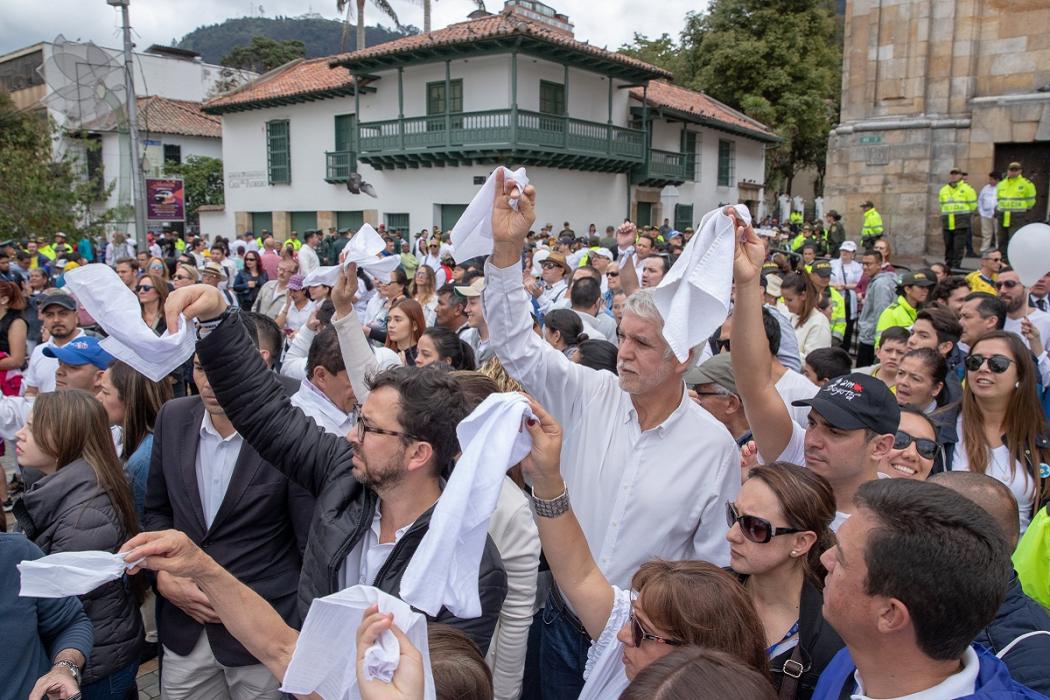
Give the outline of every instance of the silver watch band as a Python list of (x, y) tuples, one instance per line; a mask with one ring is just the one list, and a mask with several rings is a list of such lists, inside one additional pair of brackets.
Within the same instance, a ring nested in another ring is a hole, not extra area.
[(561, 495), (549, 500), (540, 499), (535, 496), (531, 489), (529, 494), (531, 503), (535, 514), (539, 517), (550, 518), (558, 517), (566, 512), (570, 509), (570, 502), (566, 486)]
[(52, 667), (58, 666), (62, 666), (70, 671), (79, 686), (81, 679), (81, 672), (79, 667), (71, 661), (65, 659), (61, 659), (54, 662)]

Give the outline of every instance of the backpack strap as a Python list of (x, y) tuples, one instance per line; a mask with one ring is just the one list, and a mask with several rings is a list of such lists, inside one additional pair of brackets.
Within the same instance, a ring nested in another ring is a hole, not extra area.
[(996, 655), (997, 658), (1001, 660), (1017, 645), (1026, 639), (1038, 635), (1050, 635), (1050, 631), (1042, 630), (1037, 630), (1022, 634), (1015, 638), (999, 651)]

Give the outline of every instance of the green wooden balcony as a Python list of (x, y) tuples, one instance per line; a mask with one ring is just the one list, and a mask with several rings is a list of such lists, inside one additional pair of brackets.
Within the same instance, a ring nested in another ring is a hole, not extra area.
[(649, 161), (635, 168), (632, 174), (632, 181), (636, 184), (646, 186), (661, 187), (669, 185), (678, 185), (694, 179), (695, 157), (690, 154), (655, 149), (651, 149)]
[(345, 183), (350, 173), (356, 170), (356, 154), (352, 151), (334, 151), (330, 152), (326, 152), (326, 171), (325, 180), (330, 183)]
[(644, 163), (646, 137), (643, 131), (565, 117), (522, 110), (503, 109), (486, 111), (436, 115), (360, 123), (357, 158), (375, 168), (411, 168), (511, 161), (523, 165), (540, 165), (589, 171), (627, 172)]

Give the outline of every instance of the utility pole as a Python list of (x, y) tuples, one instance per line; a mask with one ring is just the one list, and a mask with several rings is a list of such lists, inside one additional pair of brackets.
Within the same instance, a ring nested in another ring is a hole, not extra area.
[(146, 207), (144, 175), (141, 169), (140, 145), (137, 121), (137, 97), (134, 85), (134, 63), (129, 12), (130, 0), (106, 0), (108, 5), (121, 7), (122, 18), (124, 65), (126, 97), (126, 105), (128, 120), (130, 147), (132, 188), (135, 218), (135, 232), (136, 250), (141, 251), (148, 251), (146, 223)]

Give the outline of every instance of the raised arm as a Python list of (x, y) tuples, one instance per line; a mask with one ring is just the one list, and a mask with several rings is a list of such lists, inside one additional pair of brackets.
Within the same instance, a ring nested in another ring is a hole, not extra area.
[[(614, 590), (595, 562), (578, 521), (570, 507), (557, 517), (535, 517), (543, 551), (559, 589), (575, 611), (591, 639), (598, 639), (606, 625), (613, 608)], [(534, 401), (530, 401), (535, 418), (527, 420), (527, 426), (533, 441), (532, 450), (522, 463), (526, 478), (532, 480), (532, 492), (535, 498), (543, 500), (556, 499), (567, 490), (560, 473), (561, 428), (551, 415)]]
[(205, 285), (194, 285), (176, 291), (168, 297), (165, 307), (169, 330), (176, 326), (178, 314), (207, 321), (222, 320), (197, 343), (197, 354), (216, 397), (238, 432), (264, 459), (315, 496), (323, 489), (331, 473), (342, 465), (349, 465), (352, 454), (350, 445), (345, 439), (325, 433), (316, 423), (291, 403), (276, 377), (266, 366), (235, 312), (224, 317), (226, 304), (219, 290)]
[[(526, 389), (549, 409), (560, 422), (569, 423), (575, 408), (582, 406), (590, 387), (596, 387), (609, 378), (596, 371), (574, 363), (533, 332), (530, 298), (524, 287), (520, 263), (525, 237), (534, 219), (535, 190), (529, 185), (523, 192), (504, 193), (504, 181), (500, 170), (497, 174), (497, 189), (493, 222), (494, 249), (485, 271), (486, 285), (482, 298), (492, 348), (496, 356), (511, 376), (521, 382)], [(510, 206), (510, 199), (518, 199), (517, 211)]]
[[(766, 342), (732, 343), (731, 358), (734, 375), (747, 418), (760, 453), (765, 461), (773, 461), (783, 452), (791, 437), (793, 430), (792, 420), (784, 402), (776, 390), (771, 375), (771, 355)], [(733, 318), (733, 337), (748, 338), (765, 338), (762, 315), (763, 294), (759, 281), (761, 268), (765, 255), (764, 246), (751, 227), (738, 220), (736, 230), (737, 241), (734, 263), (735, 300)], [(734, 209), (728, 208), (727, 213), (736, 218)]]
[(357, 294), (359, 283), (356, 264), (352, 264), (344, 268), (340, 268), (338, 281), (330, 293), (335, 309), (333, 324), (337, 332), (342, 358), (358, 404), (363, 404), (368, 394), (367, 379), (379, 370), (379, 364), (372, 349), (362, 333), (362, 325), (354, 307), (354, 300)]

